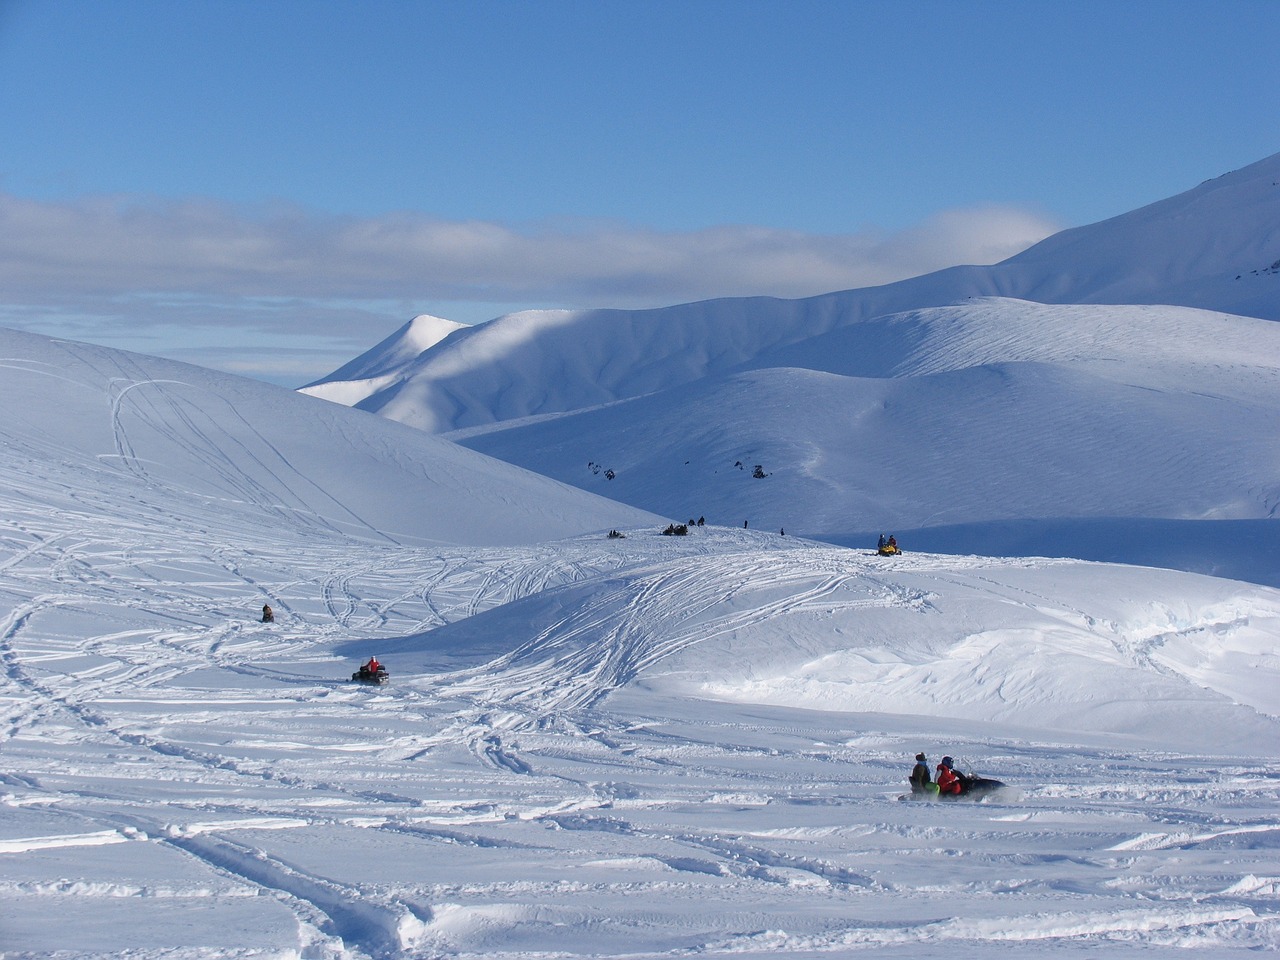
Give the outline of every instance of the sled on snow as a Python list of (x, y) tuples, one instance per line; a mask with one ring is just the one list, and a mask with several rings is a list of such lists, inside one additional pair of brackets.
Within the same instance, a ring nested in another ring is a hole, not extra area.
[(877, 551), (880, 556), (892, 556), (901, 554), (901, 549), (895, 545), (885, 544), (878, 547)]

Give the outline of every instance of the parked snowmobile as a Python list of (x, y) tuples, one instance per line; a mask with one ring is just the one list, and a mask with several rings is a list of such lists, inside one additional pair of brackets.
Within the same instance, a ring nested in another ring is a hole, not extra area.
[(381, 685), (388, 681), (389, 675), (385, 666), (374, 657), (360, 667), (351, 677), (352, 681)]

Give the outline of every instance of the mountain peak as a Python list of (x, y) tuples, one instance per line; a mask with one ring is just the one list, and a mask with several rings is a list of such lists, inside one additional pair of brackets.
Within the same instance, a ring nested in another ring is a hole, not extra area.
[(459, 330), (468, 328), (467, 324), (425, 314), (415, 317), (390, 336), (328, 376), (301, 388), (302, 392), (349, 406), (355, 406), (363, 397), (397, 379), (404, 368), (425, 352), (434, 347)]

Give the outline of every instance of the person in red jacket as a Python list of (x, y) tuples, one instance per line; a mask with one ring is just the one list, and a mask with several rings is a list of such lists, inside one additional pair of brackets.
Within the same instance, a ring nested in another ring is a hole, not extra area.
[(952, 758), (948, 757), (943, 758), (936, 768), (936, 781), (940, 795), (959, 795), (962, 791), (962, 782), (960, 776), (954, 771)]

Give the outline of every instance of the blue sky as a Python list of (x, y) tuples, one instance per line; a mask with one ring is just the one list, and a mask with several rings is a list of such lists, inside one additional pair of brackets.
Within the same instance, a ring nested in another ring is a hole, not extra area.
[(0, 0), (0, 324), (120, 346), (297, 385), (332, 370), (422, 311), (472, 323), (518, 307), (655, 306), (715, 296), (799, 296), (890, 281), (960, 262), (993, 262), (1058, 229), (1115, 216), (1280, 151), (1280, 3), (1269, 0), (1079, 0), (1075, 2), (756, 0), (349, 2), (317, 0)]

